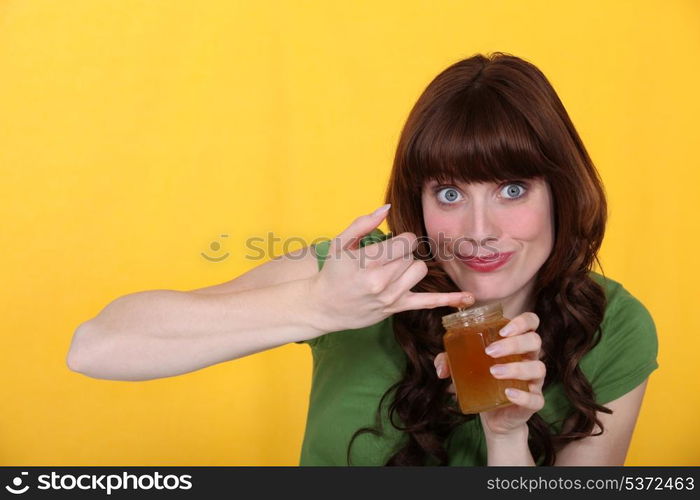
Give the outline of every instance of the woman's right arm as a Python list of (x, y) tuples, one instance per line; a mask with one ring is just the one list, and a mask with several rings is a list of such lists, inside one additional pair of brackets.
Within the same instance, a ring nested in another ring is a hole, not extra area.
[(265, 263), (229, 282), (203, 289), (190, 291), (156, 290), (138, 292), (121, 297), (109, 304), (95, 317), (80, 325), (74, 334), (67, 360), (70, 369), (97, 378), (120, 380), (146, 380), (178, 375), (292, 342), (311, 339), (330, 332), (361, 328), (374, 324), (399, 311), (474, 303), (471, 294), (461, 292), (439, 293), (414, 293), (410, 290), (427, 275), (427, 264), (413, 258), (418, 239), (411, 232), (360, 249), (359, 241), (381, 223), (387, 212), (380, 209), (369, 215), (360, 216), (331, 242), (323, 270), (318, 272), (316, 253), (307, 248)]
[(313, 307), (309, 297), (310, 277), (318, 272), (315, 254), (307, 248), (304, 257), (289, 258), (289, 255), (265, 263), (227, 283), (193, 291), (153, 290), (134, 293), (120, 297), (110, 303), (95, 317), (81, 324), (74, 333), (67, 359), (69, 369), (95, 378), (119, 380), (146, 380), (178, 375), (296, 341), (309, 339), (326, 333), (317, 326), (316, 318), (318, 309)]

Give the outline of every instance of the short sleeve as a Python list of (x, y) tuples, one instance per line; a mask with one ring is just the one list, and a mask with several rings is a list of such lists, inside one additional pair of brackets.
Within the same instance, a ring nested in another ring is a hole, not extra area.
[(319, 272), (321, 270), (326, 259), (327, 258), (331, 241), (327, 240), (311, 246), (312, 250), (315, 253), (317, 260)]
[(622, 288), (619, 298), (608, 306), (602, 326), (601, 340), (591, 352), (596, 351), (593, 375), (589, 376), (598, 404), (604, 404), (619, 398), (639, 385), (657, 368), (658, 340), (654, 322), (649, 312), (642, 303)]

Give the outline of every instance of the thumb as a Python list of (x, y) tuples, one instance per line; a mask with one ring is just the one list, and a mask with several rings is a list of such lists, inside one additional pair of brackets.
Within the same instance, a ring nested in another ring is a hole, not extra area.
[(361, 239), (378, 227), (385, 218), (391, 205), (387, 203), (370, 214), (364, 215), (357, 218), (344, 230), (337, 236), (333, 239), (329, 248), (329, 253), (334, 250), (355, 249), (359, 248), (359, 244)]

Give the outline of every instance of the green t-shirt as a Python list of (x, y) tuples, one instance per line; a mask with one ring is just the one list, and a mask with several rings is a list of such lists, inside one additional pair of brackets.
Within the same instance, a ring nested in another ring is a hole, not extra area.
[[(346, 452), (351, 437), (358, 428), (374, 425), (378, 403), (388, 388), (401, 379), (406, 360), (405, 354), (394, 338), (391, 316), (379, 323), (363, 328), (329, 333), (305, 342), (311, 346), (313, 359), (312, 383), (305, 434), (299, 465), (347, 465)], [(658, 347), (655, 325), (647, 309), (620, 284), (591, 271), (591, 277), (604, 287), (608, 302), (601, 328), (601, 341), (581, 359), (580, 367), (592, 385), (598, 404), (605, 404), (625, 394), (643, 382), (659, 366), (656, 359)], [(404, 442), (405, 436), (388, 422), (388, 409), (392, 395), (384, 399), (382, 411), (383, 436), (363, 432), (356, 437), (351, 450), (352, 465), (374, 466), (383, 465)], [(487, 465), (487, 452), (481, 422), (478, 417), (457, 426), (445, 442), (450, 466)], [(544, 389), (545, 407), (538, 414), (558, 432), (571, 407), (558, 381)], [(320, 271), (327, 255), (329, 240), (316, 245)], [(364, 241), (363, 245), (388, 237), (376, 228)]]

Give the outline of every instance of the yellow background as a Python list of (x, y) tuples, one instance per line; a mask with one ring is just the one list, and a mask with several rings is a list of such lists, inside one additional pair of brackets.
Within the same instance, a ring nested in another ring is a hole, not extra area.
[[(622, 283), (649, 308), (658, 326), (661, 368), (652, 376), (627, 465), (700, 465), (700, 441), (696, 427), (700, 404), (696, 381), (700, 340), (697, 308), (700, 157), (697, 147), (700, 105), (700, 3), (693, 1), (552, 2), (318, 1), (259, 2), (110, 0), (33, 1), (1, 0), (0, 5), (0, 136), (1, 360), (0, 465), (297, 465), (310, 385), (311, 356), (307, 345), (290, 345), (178, 377), (145, 382), (99, 381), (67, 370), (64, 359), (75, 327), (120, 295), (146, 289), (192, 289), (226, 281), (262, 262), (245, 259), (244, 239), (268, 234), (311, 238), (335, 235), (357, 216), (380, 207), (399, 132), (413, 103), (432, 78), (449, 64), (478, 52), (506, 51), (527, 59), (543, 69), (562, 99), (602, 175), (610, 201), (610, 222), (601, 258), (607, 275)], [(200, 254), (216, 239), (231, 256), (220, 263), (207, 262)]]

